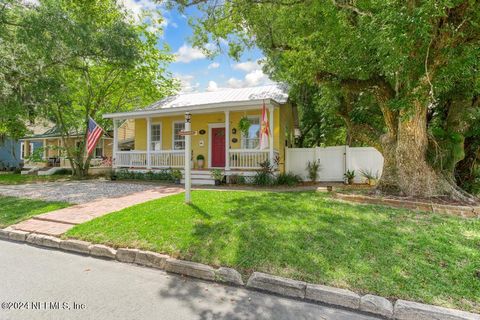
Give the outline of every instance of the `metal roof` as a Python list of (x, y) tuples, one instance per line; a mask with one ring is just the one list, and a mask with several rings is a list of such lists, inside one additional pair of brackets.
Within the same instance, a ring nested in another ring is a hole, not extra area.
[(270, 99), (280, 104), (286, 103), (288, 98), (288, 93), (286, 85), (277, 84), (264, 86), (235, 89), (228, 89), (212, 92), (190, 93), (176, 95), (165, 98), (142, 109), (138, 109), (137, 111), (146, 111), (166, 109), (192, 106), (192, 107), (208, 105), (220, 105), (227, 102), (238, 102), (240, 103), (265, 99)]

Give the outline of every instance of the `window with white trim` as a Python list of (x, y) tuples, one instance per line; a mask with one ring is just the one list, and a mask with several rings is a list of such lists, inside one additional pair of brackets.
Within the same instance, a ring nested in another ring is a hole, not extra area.
[[(25, 158), (26, 149), (25, 148), (25, 143), (23, 142), (21, 142), (20, 149), (20, 160), (24, 160)], [(31, 142), (29, 143), (30, 147), (30, 155), (32, 155), (34, 151), (34, 143)]]
[(179, 135), (180, 131), (184, 130), (185, 126), (185, 122), (173, 122), (173, 149), (176, 150), (184, 150), (185, 148), (185, 136)]
[(151, 150), (154, 151), (160, 151), (161, 149), (161, 137), (162, 139), (161, 130), (161, 124), (157, 123), (158, 124), (151, 124), (151, 140), (150, 138), (151, 144)]
[(248, 134), (246, 135), (242, 133), (242, 148), (245, 149), (258, 149), (259, 147), (260, 133), (260, 117), (258, 116), (254, 116), (252, 117), (247, 117), (250, 121), (250, 127), (248, 131)]
[(94, 158), (103, 158), (103, 139), (101, 139), (97, 144), (94, 153)]

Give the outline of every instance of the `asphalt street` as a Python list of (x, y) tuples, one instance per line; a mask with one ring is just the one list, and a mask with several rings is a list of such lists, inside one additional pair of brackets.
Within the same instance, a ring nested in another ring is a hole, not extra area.
[(34, 247), (27, 245), (0, 240), (0, 320), (35, 319), (103, 319), (157, 319), (161, 320), (174, 319), (296, 319), (331, 319), (340, 320), (355, 319), (364, 320), (376, 318), (343, 310), (229, 286), (168, 274), (162, 271), (112, 261), (97, 259), (65, 252)]

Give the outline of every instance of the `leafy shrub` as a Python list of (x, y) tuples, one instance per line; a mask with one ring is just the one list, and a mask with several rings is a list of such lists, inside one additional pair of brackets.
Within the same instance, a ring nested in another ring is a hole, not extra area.
[(57, 171), (52, 174), (54, 175), (72, 175), (73, 173), (72, 174), (72, 169), (65, 168), (61, 168), (63, 169), (57, 170)]
[(222, 181), (224, 177), (224, 174), (222, 170), (218, 169), (215, 169), (211, 170), (211, 175), (213, 179), (218, 181)]
[(317, 180), (318, 174), (321, 169), (320, 161), (318, 160), (316, 160), (312, 162), (308, 160), (306, 170), (307, 170), (308, 176), (311, 181), (316, 182)]
[(256, 171), (256, 173), (254, 177), (253, 178), (253, 184), (261, 186), (273, 185), (275, 182), (275, 178), (273, 174), (273, 166), (271, 165), (269, 160), (267, 160), (261, 163), (260, 164), (260, 169)]
[(149, 171), (145, 173), (141, 172), (136, 172), (125, 169), (121, 169), (116, 172), (117, 179), (122, 180), (143, 180), (160, 181), (171, 182), (175, 180), (174, 174), (175, 170), (180, 172), (180, 179), (181, 177), (181, 172), (178, 170), (164, 169), (157, 171)]
[(234, 184), (245, 184), (246, 182), (245, 176), (237, 174), (234, 174), (229, 176), (229, 183)]
[(302, 180), (302, 178), (301, 177), (290, 172), (288, 173), (282, 173), (277, 176), (276, 183), (279, 185), (284, 185), (293, 186), (299, 184)]
[(275, 184), (275, 179), (272, 175), (259, 171), (261, 172), (257, 172), (255, 176), (253, 178), (253, 184), (261, 186), (266, 186)]
[(182, 179), (182, 174), (180, 170), (176, 169), (172, 170), (170, 174), (171, 174), (171, 179), (174, 181)]

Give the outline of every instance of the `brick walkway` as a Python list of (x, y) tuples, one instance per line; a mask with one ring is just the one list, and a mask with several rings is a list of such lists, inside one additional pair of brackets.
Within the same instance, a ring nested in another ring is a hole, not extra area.
[(117, 198), (105, 198), (82, 204), (77, 205), (36, 216), (31, 219), (24, 221), (12, 226), (14, 229), (56, 236), (60, 235), (72, 228), (77, 224), (80, 224), (101, 216), (138, 204), (159, 198), (179, 193), (185, 191), (181, 188), (166, 186), (135, 193)]

